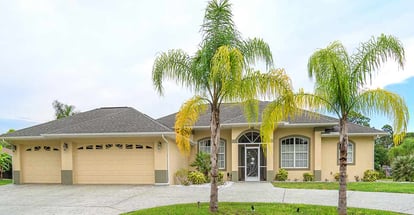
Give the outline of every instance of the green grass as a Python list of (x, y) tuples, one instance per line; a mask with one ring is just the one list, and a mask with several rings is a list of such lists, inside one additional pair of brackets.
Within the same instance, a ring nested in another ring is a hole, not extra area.
[[(267, 203), (235, 203), (219, 202), (219, 211), (217, 214), (235, 215), (255, 214), (253, 215), (266, 214), (272, 214), (283, 215), (293, 214), (295, 215), (300, 214), (313, 215), (311, 214), (324, 215), (337, 214), (337, 210), (336, 207), (330, 206), (322, 206), (298, 204)], [(208, 203), (201, 203), (199, 209), (196, 203), (191, 203), (189, 204), (181, 204), (145, 209), (127, 213), (129, 215), (145, 215), (174, 214), (196, 215), (211, 214), (208, 209), (209, 205)], [(402, 214), (398, 213), (385, 211), (365, 209), (355, 208), (348, 208), (348, 215), (375, 215), (373, 214), (383, 215)], [(253, 204), (255, 208), (254, 212), (251, 211), (251, 205)], [(296, 211), (299, 207), (299, 212)]]
[[(357, 191), (372, 192), (380, 192), (401, 193), (405, 193), (414, 194), (414, 183), (385, 182), (348, 182), (347, 185), (347, 190)], [(312, 189), (333, 190), (338, 190), (339, 186), (338, 182), (273, 182), (273, 186), (282, 188), (305, 189)]]
[(0, 185), (4, 185), (12, 183), (12, 180), (10, 179), (0, 179)]

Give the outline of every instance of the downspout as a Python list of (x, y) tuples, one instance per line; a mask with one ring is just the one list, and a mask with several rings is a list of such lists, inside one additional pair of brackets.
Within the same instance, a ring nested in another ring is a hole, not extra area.
[(169, 163), (170, 165), (169, 158), (169, 145), (168, 141), (165, 137), (163, 133), (162, 135), (162, 139), (166, 142), (167, 146), (167, 183), (165, 183), (169, 185), (170, 184), (169, 180), (170, 182), (170, 168)]

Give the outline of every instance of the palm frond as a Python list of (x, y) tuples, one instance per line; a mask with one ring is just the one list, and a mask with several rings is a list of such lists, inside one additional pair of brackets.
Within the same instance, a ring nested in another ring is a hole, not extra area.
[(163, 94), (163, 89), (162, 82), (166, 79), (171, 80), (175, 80), (177, 83), (190, 88), (193, 88), (195, 84), (193, 81), (194, 78), (191, 73), (191, 58), (182, 50), (169, 50), (168, 52), (164, 52), (157, 56), (154, 62), (152, 72), (152, 80), (155, 88), (157, 92), (161, 95)]
[(238, 46), (238, 47), (241, 51), (242, 52), (245, 59), (246, 65), (253, 64), (257, 63), (258, 61), (262, 60), (266, 63), (267, 69), (271, 68), (273, 65), (273, 57), (269, 46), (266, 42), (259, 38), (252, 38), (254, 39), (249, 39), (242, 41), (241, 42)]
[(198, 119), (201, 113), (205, 112), (207, 107), (205, 103), (205, 99), (199, 96), (194, 96), (194, 97), (185, 102), (181, 107), (179, 111), (176, 116), (175, 127), (174, 125), (176, 136), (176, 142), (179, 149), (183, 154), (189, 155), (190, 149), (190, 137), (192, 128), (195, 123)]
[(398, 63), (398, 65), (402, 68), (404, 67), (405, 57), (405, 52), (402, 44), (395, 36), (381, 34), (378, 38), (373, 37), (368, 41), (361, 44), (356, 53), (352, 56), (353, 74), (353, 78), (359, 81), (360, 84), (362, 84), (369, 79), (369, 81), (372, 77), (372, 73), (378, 70), (382, 64), (391, 59)]
[(387, 116), (390, 121), (393, 121), (393, 127), (396, 134), (394, 139), (394, 143), (399, 143), (401, 138), (405, 135), (402, 135), (406, 132), (409, 119), (409, 112), (404, 99), (397, 94), (388, 91), (380, 88), (372, 90), (368, 90), (361, 93), (355, 102), (354, 106), (354, 110), (358, 111), (366, 115), (375, 115), (377, 114)]

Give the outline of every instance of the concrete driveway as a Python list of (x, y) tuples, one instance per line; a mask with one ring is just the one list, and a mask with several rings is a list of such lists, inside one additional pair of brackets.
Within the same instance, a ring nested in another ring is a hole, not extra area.
[[(123, 185), (11, 185), (0, 186), (0, 214), (117, 214), (144, 208), (180, 203), (208, 202), (210, 190), (208, 186), (145, 186)], [(270, 183), (232, 183), (219, 189), (219, 201), (248, 202), (273, 202), (300, 203), (337, 206), (337, 191), (306, 190), (274, 188)], [(378, 209), (414, 214), (414, 194), (373, 193), (348, 191), (348, 206), (353, 207), (358, 207)]]

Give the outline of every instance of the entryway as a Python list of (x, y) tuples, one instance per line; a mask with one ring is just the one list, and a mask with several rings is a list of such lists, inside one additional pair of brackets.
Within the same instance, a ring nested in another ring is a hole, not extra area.
[(267, 166), (266, 165), (266, 158), (264, 155), (263, 149), (261, 141), (260, 134), (258, 131), (252, 130), (254, 131), (248, 131), (242, 134), (238, 139), (238, 165), (239, 163), (238, 170), (238, 181), (266, 181)]

